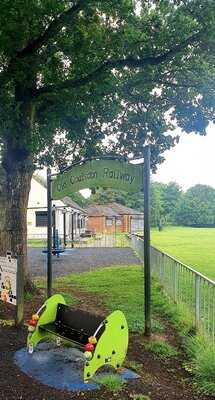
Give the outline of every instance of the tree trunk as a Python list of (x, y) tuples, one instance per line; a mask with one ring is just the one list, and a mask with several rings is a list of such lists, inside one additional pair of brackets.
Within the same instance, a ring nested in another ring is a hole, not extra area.
[(18, 268), (22, 269), (22, 274), (28, 281), (27, 245), (27, 211), (29, 194), (32, 176), (34, 171), (33, 157), (30, 150), (32, 146), (32, 139), (34, 120), (34, 106), (31, 97), (31, 88), (35, 86), (35, 75), (31, 73), (31, 62), (26, 70), (26, 80), (23, 75), (21, 82), (15, 82), (15, 101), (14, 114), (11, 120), (11, 124), (4, 133), (3, 154), (1, 162), (3, 175), (0, 181), (0, 249), (0, 255), (5, 256), (7, 251), (11, 251), (12, 255), (18, 258)]
[(22, 268), (26, 280), (28, 276), (27, 251), (27, 212), (28, 200), (32, 176), (33, 174), (33, 164), (31, 158), (25, 150), (11, 148), (11, 146), (6, 146), (3, 156), (2, 164), (3, 168), (1, 173), (0, 192), (0, 255), (5, 256), (8, 251), (12, 252), (12, 256), (18, 257), (19, 263), (19, 268)]

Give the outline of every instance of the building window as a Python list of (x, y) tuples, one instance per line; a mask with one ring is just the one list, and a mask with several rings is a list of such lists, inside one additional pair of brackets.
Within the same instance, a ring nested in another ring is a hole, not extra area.
[(78, 229), (81, 229), (82, 227), (82, 221), (80, 217), (81, 216), (78, 216), (77, 225)]
[(122, 217), (116, 217), (116, 225), (122, 225)]
[(47, 225), (47, 211), (37, 211), (35, 212), (36, 220), (36, 227), (46, 227)]
[(111, 218), (106, 217), (106, 226), (112, 226), (113, 224), (113, 219)]

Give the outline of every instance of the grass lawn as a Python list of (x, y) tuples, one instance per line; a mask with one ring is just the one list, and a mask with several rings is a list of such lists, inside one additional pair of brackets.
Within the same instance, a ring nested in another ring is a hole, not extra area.
[(27, 247), (47, 247), (47, 243), (46, 239), (28, 239), (27, 245), (29, 246)]
[[(115, 266), (112, 268), (99, 269), (92, 272), (87, 272), (79, 274), (73, 274), (58, 278), (54, 280), (54, 288), (62, 293), (69, 292), (72, 285), (76, 285), (82, 289), (96, 296), (102, 296), (102, 301), (107, 308), (111, 311), (119, 309), (126, 313), (130, 328), (134, 331), (143, 330), (143, 272), (140, 266)], [(95, 306), (97, 301), (95, 296)]]
[[(144, 287), (143, 268), (139, 265), (130, 265), (128, 266), (112, 266), (78, 274), (71, 274), (54, 279), (53, 284), (53, 289), (64, 296), (66, 295), (68, 304), (74, 304), (75, 299), (72, 294), (74, 288), (81, 290), (95, 297), (95, 308), (99, 299), (109, 312), (119, 309), (125, 313), (128, 323), (130, 331), (135, 332), (143, 332), (144, 326)], [(153, 279), (152, 290), (152, 328), (153, 332), (161, 332), (163, 329), (160, 319), (161, 314), (168, 317), (170, 313), (175, 314), (175, 305), (173, 306), (174, 312), (172, 313), (172, 307), (170, 303), (166, 301), (157, 283)], [(39, 279), (36, 284), (40, 288), (46, 288), (46, 281), (43, 279)], [(192, 324), (188, 317), (185, 324), (191, 329)]]
[(163, 231), (160, 232), (156, 229), (152, 229), (152, 244), (157, 248), (171, 255), (186, 264), (192, 267), (211, 279), (215, 280), (215, 228), (200, 228), (178, 227), (164, 227)]

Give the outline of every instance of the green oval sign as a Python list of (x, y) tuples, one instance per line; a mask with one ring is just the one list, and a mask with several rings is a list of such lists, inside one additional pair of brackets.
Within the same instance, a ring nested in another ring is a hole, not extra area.
[(105, 187), (122, 190), (129, 192), (137, 192), (143, 189), (143, 166), (124, 162), (116, 160), (91, 160), (79, 165), (75, 166), (70, 170), (58, 175), (52, 182), (52, 198), (56, 200), (61, 199), (66, 196), (69, 196), (82, 189), (96, 187)]

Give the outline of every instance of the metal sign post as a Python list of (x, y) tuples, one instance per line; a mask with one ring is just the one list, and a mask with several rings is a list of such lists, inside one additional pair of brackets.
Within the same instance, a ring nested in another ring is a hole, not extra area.
[(49, 298), (52, 294), (52, 187), (51, 174), (51, 170), (49, 167), (47, 170), (47, 297)]
[(146, 146), (144, 149), (144, 297), (145, 303), (144, 301), (145, 317), (145, 335), (150, 337), (151, 333), (151, 277), (150, 254), (150, 146)]

